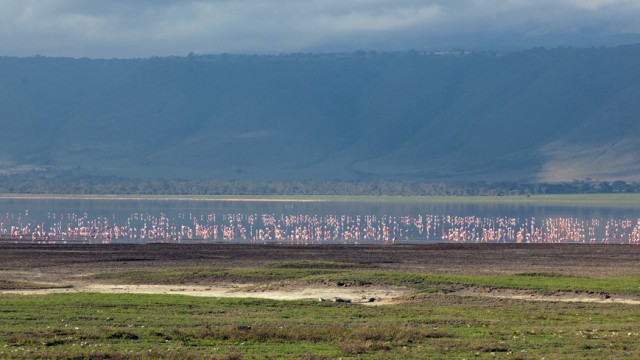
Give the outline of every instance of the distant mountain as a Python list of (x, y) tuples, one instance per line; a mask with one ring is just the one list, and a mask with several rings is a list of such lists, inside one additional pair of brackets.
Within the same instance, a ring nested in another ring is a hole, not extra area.
[(177, 178), (264, 181), (321, 179), (357, 180), (465, 181), (488, 180), (556, 181), (588, 178), (638, 181), (640, 174), (640, 45), (592, 49), (540, 49), (504, 54), (454, 52), (440, 53), (400, 52), (395, 53), (299, 54), (273, 56), (216, 55), (122, 60), (98, 60), (37, 57), (29, 58), (0, 57), (0, 174), (50, 173), (71, 176), (114, 176), (134, 178)]

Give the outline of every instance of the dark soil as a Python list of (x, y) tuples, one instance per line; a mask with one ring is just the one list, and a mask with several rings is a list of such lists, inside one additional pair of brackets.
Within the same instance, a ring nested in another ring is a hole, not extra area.
[(640, 246), (626, 245), (473, 244), (396, 245), (389, 246), (342, 245), (300, 246), (216, 244), (208, 245), (179, 245), (159, 244), (137, 245), (46, 245), (0, 244), (0, 278), (39, 281), (58, 281), (72, 276), (107, 271), (146, 269), (193, 266), (228, 267), (260, 267), (276, 262), (306, 260), (357, 263), (364, 269), (372, 269), (441, 274), (510, 274), (530, 272), (535, 273), (541, 272), (573, 276), (600, 277), (617, 277), (640, 273)]

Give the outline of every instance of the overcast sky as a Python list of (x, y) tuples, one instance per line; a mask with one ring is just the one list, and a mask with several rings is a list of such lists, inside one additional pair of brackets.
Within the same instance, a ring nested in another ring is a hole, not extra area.
[(640, 0), (210, 0), (0, 0), (0, 55), (19, 56), (41, 55), (102, 58), (163, 56), (168, 55), (235, 53), (321, 52), (367, 50), (444, 50), (456, 48), (500, 51), (538, 46), (595, 46), (640, 43)]

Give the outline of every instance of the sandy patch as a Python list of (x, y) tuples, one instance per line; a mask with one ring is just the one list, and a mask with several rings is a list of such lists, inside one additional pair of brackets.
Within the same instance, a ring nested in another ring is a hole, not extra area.
[[(196, 285), (123, 285), (84, 283), (77, 283), (66, 287), (53, 287), (61, 284), (51, 284), (53, 288), (32, 289), (0, 290), (0, 294), (36, 295), (41, 294), (91, 292), (121, 294), (172, 294), (190, 296), (240, 298), (258, 298), (278, 300), (289, 300), (312, 299), (322, 301), (341, 301), (371, 305), (385, 305), (399, 303), (398, 298), (411, 292), (409, 288), (369, 286), (362, 287), (356, 286), (343, 287), (329, 286), (297, 286), (278, 289), (262, 288), (253, 284), (219, 284), (208, 286)], [(529, 290), (483, 288), (471, 287), (456, 291), (452, 294), (462, 296), (473, 296), (536, 301), (567, 302), (583, 302), (609, 304), (615, 303), (622, 304), (640, 305), (640, 297), (636, 296), (615, 295), (592, 293), (558, 292), (551, 294), (542, 294)]]
[(327, 301), (333, 301), (339, 299), (353, 303), (358, 303), (374, 305), (392, 304), (395, 299), (410, 292), (410, 289), (383, 287), (341, 287), (305, 286), (290, 288), (283, 290), (255, 290), (251, 284), (228, 284), (212, 286), (192, 285), (119, 285), (97, 284), (87, 284), (66, 288), (60, 288), (25, 290), (5, 290), (0, 293), (28, 295), (42, 294), (84, 292), (146, 294), (174, 294), (191, 296), (214, 297), (257, 298), (284, 300), (313, 299)]
[(476, 296), (536, 301), (569, 302), (584, 302), (609, 304), (613, 303), (638, 305), (640, 302), (640, 297), (617, 295), (580, 293), (570, 292), (559, 292), (549, 295), (541, 294), (528, 290), (506, 289), (472, 288), (466, 288), (453, 293), (457, 295), (468, 296)]
[[(303, 286), (275, 289), (261, 290), (250, 284), (218, 284), (214, 286), (192, 285), (121, 285), (99, 284), (79, 284), (71, 287), (39, 289), (1, 290), (0, 294), (9, 294), (32, 295), (58, 293), (91, 292), (121, 294), (172, 294), (190, 296), (235, 298), (258, 298), (278, 300), (290, 300), (311, 299), (330, 302), (335, 300), (370, 305), (385, 305), (398, 303), (398, 298), (411, 292), (411, 289), (392, 287), (356, 287)], [(583, 302), (609, 304), (615, 303), (622, 304), (640, 305), (640, 297), (618, 295), (559, 292), (549, 295), (541, 294), (528, 290), (477, 288), (466, 288), (452, 293), (461, 296), (473, 296), (536, 301), (569, 302)]]

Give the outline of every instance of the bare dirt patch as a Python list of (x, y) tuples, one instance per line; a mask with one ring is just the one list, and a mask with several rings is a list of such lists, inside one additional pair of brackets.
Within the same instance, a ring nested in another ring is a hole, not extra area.
[(125, 285), (95, 284), (86, 284), (63, 288), (10, 290), (0, 291), (0, 293), (28, 295), (59, 293), (88, 292), (111, 293), (150, 294), (172, 294), (192, 296), (213, 297), (260, 298), (282, 300), (316, 299), (320, 301), (339, 301), (377, 305), (389, 304), (402, 295), (409, 293), (410, 289), (391, 287), (340, 287), (310, 286), (289, 288), (281, 290), (254, 291), (251, 284), (225, 284), (213, 286), (191, 285)]
[(543, 294), (528, 290), (506, 289), (469, 287), (455, 292), (453, 294), (464, 296), (476, 296), (498, 298), (514, 299), (532, 301), (570, 302), (608, 303), (612, 303), (640, 305), (640, 297), (634, 296), (614, 295), (598, 293), (572, 292), (556, 292), (552, 294)]
[(525, 244), (443, 244), (376, 246), (366, 245), (258, 245), (236, 244), (155, 244), (69, 245), (0, 244), (0, 272), (17, 274), (21, 271), (31, 280), (30, 274), (36, 273), (42, 280), (62, 278), (94, 272), (125, 270), (146, 270), (173, 267), (207, 266), (222, 267), (263, 267), (281, 261), (322, 261), (354, 263), (361, 269), (392, 270), (423, 273), (469, 275), (498, 275), (528, 272), (554, 273), (559, 275), (589, 277), (616, 277), (640, 273), (640, 246), (632, 245)]
[[(403, 271), (430, 274), (476, 275), (504, 275), (526, 273), (546, 273), (564, 276), (593, 277), (614, 277), (637, 276), (640, 272), (640, 246), (626, 245), (448, 244), (376, 246), (355, 245), (329, 245), (307, 246), (224, 244), (190, 245), (155, 244), (139, 245), (58, 245), (0, 244), (0, 280), (25, 281), (49, 283), (53, 286), (72, 285), (71, 289), (19, 290), (15, 292), (32, 294), (36, 293), (81, 291), (159, 293), (210, 296), (258, 297), (278, 299), (328, 299), (343, 298), (358, 302), (372, 298), (383, 300), (372, 303), (389, 303), (407, 293), (406, 289), (363, 287), (300, 286), (296, 285), (288, 288), (262, 287), (252, 284), (181, 285), (162, 286), (140, 285), (108, 285), (79, 281), (78, 276), (102, 272), (141, 270), (154, 270), (179, 267), (200, 267), (251, 268), (268, 267), (280, 262), (319, 261), (355, 264), (355, 270)], [(562, 293), (547, 295), (532, 292), (498, 289), (465, 289), (459, 295), (500, 297), (515, 299), (546, 301), (581, 301), (636, 304), (640, 299), (613, 295)]]

